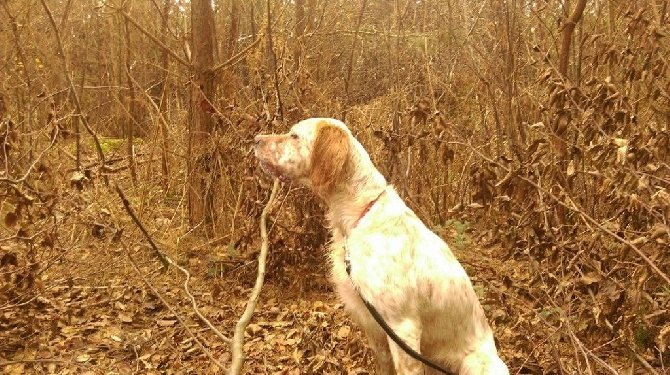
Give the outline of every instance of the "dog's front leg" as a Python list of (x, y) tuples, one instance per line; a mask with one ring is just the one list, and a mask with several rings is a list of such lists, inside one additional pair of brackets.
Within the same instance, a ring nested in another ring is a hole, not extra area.
[(368, 340), (368, 343), (374, 354), (376, 362), (376, 375), (395, 375), (394, 364), (386, 334), (380, 325), (376, 322), (363, 303), (360, 297), (347, 277), (343, 282), (335, 282), (337, 292), (341, 297), (345, 304), (346, 309), (349, 313), (353, 321), (361, 328)]
[(376, 375), (396, 375), (393, 357), (389, 348), (389, 344), (387, 341), (387, 336), (379, 326), (373, 328), (374, 332), (367, 331), (366, 334), (369, 340), (370, 346), (374, 353), (376, 361)]
[[(374, 354), (376, 365), (376, 370), (375, 374), (380, 375), (396, 375), (393, 357), (391, 353), (387, 339), (387, 335), (374, 319), (365, 309), (365, 307), (360, 306), (359, 314), (353, 312), (352, 317), (363, 331), (368, 340), (368, 343)], [(357, 303), (363, 304), (357, 301)]]
[(386, 334), (382, 328), (368, 312), (359, 299), (355, 299), (355, 303), (359, 305), (357, 311), (351, 315), (364, 332), (368, 340), (368, 343), (374, 354), (376, 362), (376, 375), (396, 375), (393, 357), (390, 350)]
[[(411, 374), (424, 374), (424, 369), (423, 364), (414, 359), (401, 348), (388, 336), (388, 343), (392, 355), (396, 373), (400, 375)], [(420, 353), (420, 345), (421, 329), (414, 319), (406, 319), (399, 323), (389, 325), (394, 331), (407, 345), (418, 353)]]

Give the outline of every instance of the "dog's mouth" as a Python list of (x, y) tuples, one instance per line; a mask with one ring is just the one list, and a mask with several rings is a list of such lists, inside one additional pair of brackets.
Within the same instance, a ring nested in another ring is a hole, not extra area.
[(272, 164), (262, 161), (260, 161), (260, 164), (263, 170), (267, 173), (279, 179), (280, 181), (285, 183), (290, 182), (290, 178), (281, 172), (278, 167)]

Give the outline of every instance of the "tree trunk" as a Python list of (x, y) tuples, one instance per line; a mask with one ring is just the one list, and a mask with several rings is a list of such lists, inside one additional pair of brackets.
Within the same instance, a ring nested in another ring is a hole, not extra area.
[(124, 57), (126, 82), (128, 87), (127, 106), (128, 115), (126, 116), (126, 122), (127, 154), (131, 179), (134, 186), (138, 184), (136, 165), (134, 155), (134, 145), (135, 127), (137, 116), (137, 102), (134, 84), (131, 75), (131, 43), (129, 23), (127, 18), (124, 18), (124, 35), (126, 44)]
[(351, 47), (349, 51), (349, 55), (348, 62), (346, 66), (346, 73), (344, 79), (344, 88), (345, 102), (343, 110), (341, 114), (341, 120), (346, 122), (346, 116), (349, 110), (349, 106), (351, 105), (351, 101), (349, 89), (349, 85), (351, 80), (351, 75), (353, 71), (354, 59), (355, 51), (358, 40), (363, 17), (367, 4), (367, 0), (363, 0), (358, 14), (356, 26)]
[(266, 29), (267, 38), (266, 41), (266, 47), (267, 63), (274, 78), (275, 104), (275, 112), (272, 116), (269, 111), (266, 115), (268, 122), (273, 121), (277, 121), (280, 123), (284, 121), (284, 115), (279, 84), (279, 80), (277, 58), (274, 47), (272, 28), (272, 17), (270, 1), (267, 1), (266, 6), (266, 12), (268, 21)]
[(211, 103), (215, 89), (213, 74), (210, 69), (213, 65), (214, 53), (214, 20), (211, 0), (192, 0), (191, 5), (192, 18), (191, 22), (192, 44), (192, 70), (191, 99), (189, 115), (188, 154), (188, 195), (189, 221), (192, 226), (203, 224), (206, 231), (210, 230), (214, 221), (213, 206), (213, 194), (212, 187), (217, 185), (211, 178), (219, 173), (212, 170), (213, 164), (209, 145), (214, 123), (212, 117), (213, 108)]
[(570, 51), (570, 47), (572, 39), (572, 35), (577, 23), (581, 18), (586, 4), (586, 0), (578, 0), (571, 14), (565, 22), (563, 26), (561, 48), (559, 54), (559, 72), (563, 77), (567, 78), (567, 73)]
[(231, 11), (230, 24), (227, 37), (226, 50), (223, 55), (225, 60), (229, 59), (232, 56), (237, 52), (237, 48), (240, 31), (240, 11), (239, 0), (231, 0)]
[(295, 43), (293, 52), (294, 66), (295, 71), (298, 71), (302, 57), (302, 50), (303, 36), (305, 32), (306, 27), (305, 8), (305, 0), (295, 0)]
[[(168, 148), (169, 144), (168, 139), (168, 130), (166, 125), (168, 121), (168, 108), (167, 97), (170, 89), (169, 64), (169, 53), (163, 49), (161, 59), (163, 79), (161, 90), (161, 96), (159, 104), (159, 109), (163, 118), (166, 121), (160, 121), (160, 131), (162, 144), (161, 159), (162, 184), (164, 191), (168, 192), (169, 186)], [(169, 16), (172, 0), (165, 0), (162, 11), (161, 30), (161, 43), (166, 44), (169, 30), (168, 25)]]

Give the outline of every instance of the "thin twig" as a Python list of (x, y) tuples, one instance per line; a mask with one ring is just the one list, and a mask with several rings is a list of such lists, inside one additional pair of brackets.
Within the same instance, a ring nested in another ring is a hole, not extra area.
[(236, 325), (231, 349), (232, 355), (231, 366), (228, 375), (236, 375), (241, 373), (245, 358), (244, 353), (244, 333), (254, 313), (264, 281), (267, 255), (268, 251), (268, 243), (267, 216), (272, 207), (279, 189), (279, 181), (275, 179), (272, 191), (269, 199), (262, 212), (260, 220), (261, 244), (260, 253), (258, 259), (258, 271), (256, 281), (250, 297), (247, 303), (245, 310)]
[(656, 375), (660, 375), (648, 361), (638, 353), (634, 351), (631, 351), (633, 354), (636, 360), (651, 374)]
[(0, 182), (4, 182), (13, 185), (17, 185), (27, 179), (30, 174), (35, 167), (41, 160), (46, 153), (55, 145), (59, 135), (59, 131), (57, 126), (56, 126), (51, 139), (49, 146), (40, 152), (37, 158), (35, 158), (29, 166), (23, 176), (18, 179), (14, 180), (7, 178), (0, 178)]
[(194, 297), (190, 291), (188, 284), (190, 280), (190, 274), (187, 270), (176, 263), (175, 262), (171, 262), (173, 266), (180, 270), (186, 277), (184, 283), (184, 290), (190, 300), (193, 309), (196, 314), (207, 327), (211, 329), (220, 339), (228, 344), (232, 344), (232, 340), (221, 333), (200, 311), (197, 305), (197, 303)]
[(126, 12), (119, 9), (119, 13), (127, 20), (131, 23), (143, 34), (153, 41), (154, 43), (171, 56), (178, 62), (186, 67), (190, 67), (192, 65), (187, 60), (181, 57), (174, 52), (151, 33), (143, 27), (133, 18)]
[(217, 71), (228, 67), (235, 64), (241, 60), (244, 56), (246, 54), (253, 48), (258, 45), (261, 40), (263, 39), (264, 35), (262, 32), (253, 42), (242, 50), (231, 57), (225, 61), (214, 66), (211, 70), (212, 73), (216, 73)]
[[(594, 358), (595, 362), (614, 375), (618, 374), (617, 370), (612, 367), (607, 363), (601, 359), (596, 356), (592, 351), (585, 347), (585, 346), (570, 328), (568, 332), (571, 338), (577, 345), (584, 355), (585, 357), (589, 357)], [(589, 373), (593, 373), (590, 366), (589, 361), (585, 358), (589, 371)]]

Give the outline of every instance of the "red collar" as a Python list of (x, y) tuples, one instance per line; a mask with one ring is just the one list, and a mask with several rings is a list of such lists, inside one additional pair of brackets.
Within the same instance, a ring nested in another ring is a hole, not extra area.
[(386, 190), (385, 188), (377, 197), (368, 203), (357, 220), (355, 221), (353, 227), (352, 225), (352, 230), (356, 228), (359, 223), (363, 218), (371, 209), (378, 200), (379, 200)]

